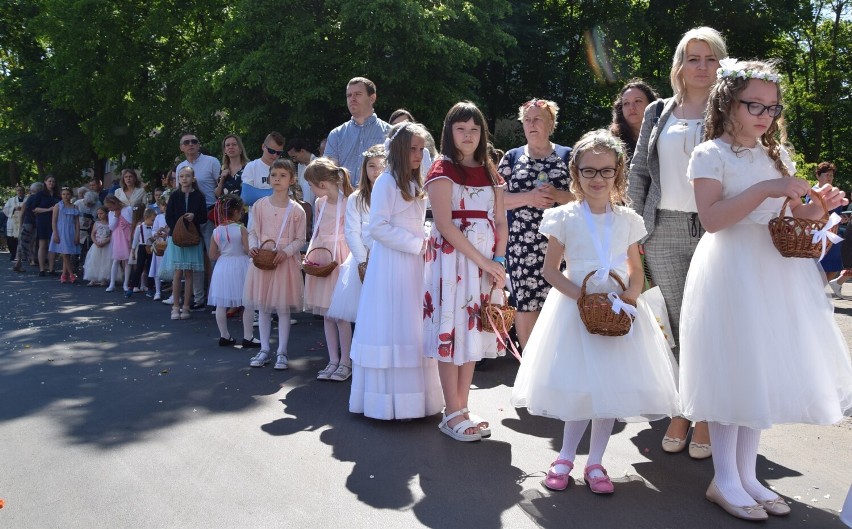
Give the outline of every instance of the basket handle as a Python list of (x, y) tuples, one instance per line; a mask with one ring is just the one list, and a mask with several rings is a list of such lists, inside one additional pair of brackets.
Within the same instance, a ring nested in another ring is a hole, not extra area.
[(266, 244), (268, 243), (272, 243), (273, 247), (273, 249), (274, 251), (275, 241), (271, 239), (269, 239), (262, 242), (258, 249), (263, 249)]
[(332, 258), (332, 262), (334, 260), (334, 256), (330, 250), (324, 247), (318, 247), (311, 249), (305, 256), (305, 260), (308, 260), (308, 256), (312, 253), (317, 250), (323, 250), (329, 253), (329, 254)]
[[(501, 306), (505, 306), (506, 304), (506, 293), (505, 289), (500, 289), (501, 295)], [(493, 293), (496, 287), (496, 281), (492, 283), (491, 288), (489, 294), (489, 300), (493, 299)]]
[[(597, 272), (597, 270), (593, 270), (586, 275), (582, 283), (581, 288), (581, 297), (586, 295), (586, 288), (588, 280)], [(623, 282), (618, 275), (611, 271), (610, 270), (609, 275), (616, 281), (623, 291), (626, 291), (627, 289)]]
[[(808, 195), (812, 197), (815, 197), (822, 207), (824, 213), (820, 221), (824, 223), (828, 221), (829, 217), (829, 212), (826, 204), (822, 196), (818, 193), (813, 193), (809, 192)], [(782, 205), (779, 216), (784, 217), (784, 212), (788, 205), (791, 200), (788, 196)]]

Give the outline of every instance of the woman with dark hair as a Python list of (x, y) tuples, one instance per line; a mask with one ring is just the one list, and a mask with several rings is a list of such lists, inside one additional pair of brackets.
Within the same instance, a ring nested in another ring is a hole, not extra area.
[(52, 233), (53, 207), (60, 202), (56, 179), (53, 175), (48, 175), (44, 180), (44, 188), (34, 203), (33, 211), (36, 215), (36, 232), (38, 243), (38, 252), (39, 276), (56, 275), (54, 270), (55, 254), (48, 251)]
[(627, 148), (628, 161), (633, 155), (639, 135), (645, 109), (649, 104), (659, 99), (658, 95), (655, 90), (641, 79), (635, 78), (628, 81), (620, 91), (613, 103), (612, 114), (612, 121), (609, 128), (610, 132), (624, 142)]

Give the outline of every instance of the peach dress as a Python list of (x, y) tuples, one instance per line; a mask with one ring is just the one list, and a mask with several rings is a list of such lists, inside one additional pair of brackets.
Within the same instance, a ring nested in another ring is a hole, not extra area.
[[(334, 259), (338, 264), (342, 264), (351, 252), (345, 239), (345, 214), (347, 199), (341, 192), (335, 205), (327, 204), (327, 196), (317, 199), (315, 209), (318, 213), (306, 259), (321, 265), (329, 263), (331, 258), (329, 251), (334, 255)], [(327, 313), (340, 270), (339, 265), (327, 277), (305, 276), (305, 310), (323, 316)], [(318, 248), (327, 248), (329, 252), (324, 251)], [(312, 252), (315, 247), (319, 250)]]
[[(277, 249), (284, 252), (288, 257), (273, 270), (267, 271), (251, 265), (247, 273), (243, 296), (243, 304), (247, 309), (280, 314), (301, 311), (303, 303), (303, 284), (300, 266), (300, 248), (305, 244), (306, 230), (306, 215), (302, 207), (291, 199), (286, 208), (280, 208), (271, 204), (269, 197), (264, 197), (254, 204), (251, 211), (252, 225), (249, 231), (249, 248), (260, 247), (262, 243), (268, 240), (277, 240)], [(264, 247), (270, 249), (271, 243)], [(282, 222), (286, 222), (282, 230)]]

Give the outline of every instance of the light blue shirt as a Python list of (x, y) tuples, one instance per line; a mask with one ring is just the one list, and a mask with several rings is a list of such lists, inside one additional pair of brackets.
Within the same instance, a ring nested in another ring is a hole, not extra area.
[(362, 153), (374, 145), (384, 143), (390, 125), (378, 118), (375, 113), (360, 125), (353, 119), (332, 130), (328, 136), (324, 156), (336, 160), (339, 165), (345, 168), (349, 171), (353, 187), (357, 187), (360, 177), (361, 167), (363, 159)]
[(215, 191), (221, 168), (220, 160), (208, 155), (200, 154), (196, 161), (191, 163), (186, 159), (177, 166), (175, 174), (179, 175), (181, 169), (187, 166), (191, 166), (195, 172), (196, 179), (199, 189), (205, 197), (205, 201), (208, 208), (214, 205), (216, 201)]

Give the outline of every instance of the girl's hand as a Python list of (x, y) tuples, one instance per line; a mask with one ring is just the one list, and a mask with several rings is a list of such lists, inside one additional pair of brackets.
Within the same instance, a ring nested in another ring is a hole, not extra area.
[(830, 211), (842, 205), (847, 205), (850, 201), (845, 198), (845, 192), (836, 187), (834, 187), (828, 184), (826, 184), (819, 188), (810, 190), (811, 195), (817, 194), (823, 198), (827, 210)]
[(499, 263), (489, 260), (481, 267), (482, 271), (486, 274), (489, 279), (489, 283), (496, 283), (497, 288), (503, 288), (505, 284), (505, 268)]
[(793, 201), (809, 193), (810, 187), (809, 183), (803, 179), (787, 177), (788, 178), (778, 178), (764, 181), (768, 198), (791, 198)]
[(189, 222), (192, 222), (194, 218), (194, 213), (185, 213), (183, 216), (184, 219)]
[(273, 263), (276, 267), (283, 262), (287, 257), (286, 253), (282, 251), (276, 251)]
[(257, 254), (258, 252), (258, 248), (254, 247), (255, 248), (250, 248), (249, 253), (250, 257), (254, 258)]
[(53, 237), (53, 241), (55, 244), (59, 244), (60, 242), (60, 238), (58, 234), (54, 232)]
[(528, 198), (529, 206), (541, 209), (546, 209), (552, 207), (555, 202), (555, 197), (552, 186), (544, 185), (528, 193)]

